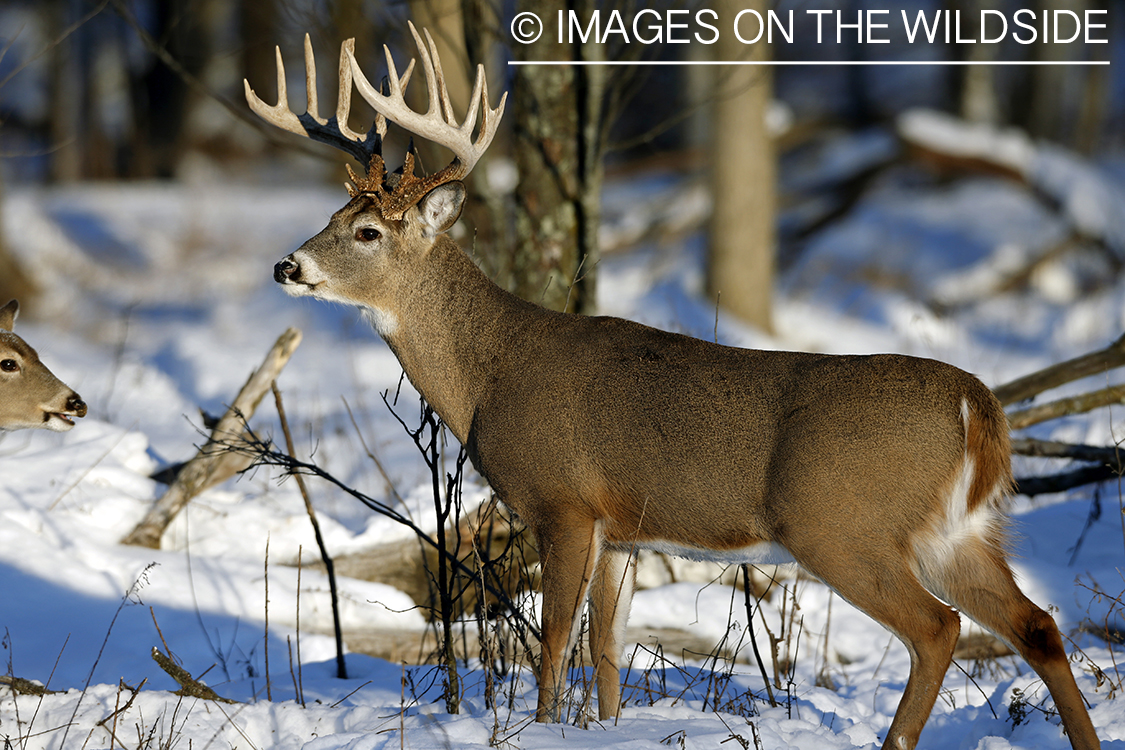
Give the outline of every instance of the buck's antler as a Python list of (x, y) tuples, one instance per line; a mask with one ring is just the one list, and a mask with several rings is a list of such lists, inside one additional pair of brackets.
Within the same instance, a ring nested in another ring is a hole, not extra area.
[[(448, 172), (457, 174), (456, 180), (468, 174), (493, 139), (506, 102), (506, 92), (495, 110), (489, 107), (487, 85), (483, 65), (479, 65), (468, 111), (463, 123), (459, 126), (453, 112), (436, 46), (427, 29), (423, 31), (426, 39), (425, 44), (411, 22), (409, 26), (420, 54), (428, 89), (429, 109), (425, 114), (412, 111), (403, 99), (404, 88), (395, 84), (395, 65), (389, 49), (384, 46), (391, 82), (389, 95), (384, 95), (371, 85), (350, 52), (352, 70), (359, 93), (377, 112), (411, 132), (448, 148), (456, 155), (455, 160), (438, 174)], [(472, 136), (481, 104), (484, 108), (480, 131), (475, 143)]]
[[(349, 61), (354, 59), (354, 38), (344, 41), (341, 45), (339, 68), (339, 88), (335, 118), (328, 119), (320, 117), (317, 103), (316, 67), (310, 38), (307, 33), (304, 40), (307, 100), (306, 112), (300, 116), (292, 112), (288, 103), (285, 70), (280, 48), (276, 48), (278, 105), (269, 106), (255, 94), (248, 81), (244, 80), (246, 99), (252, 110), (267, 122), (285, 130), (341, 149), (366, 165), (380, 149), (382, 137), (386, 134), (386, 121), (381, 115), (377, 117), (373, 128), (364, 135), (351, 130), (347, 124), (350, 112), (352, 83), (352, 68)], [(413, 61), (403, 76), (395, 82), (400, 89), (405, 89), (413, 69)]]
[[(389, 49), (384, 45), (389, 74), (381, 92), (372, 86), (354, 58), (354, 38), (341, 44), (337, 109), (335, 118), (325, 119), (318, 115), (314, 61), (310, 39), (305, 37), (307, 112), (298, 116), (289, 109), (281, 52), (277, 51), (278, 87), (278, 105), (270, 106), (257, 97), (247, 81), (245, 87), (248, 104), (264, 120), (283, 129), (331, 145), (352, 155), (367, 167), (367, 178), (359, 178), (349, 169), (356, 191), (376, 195), (385, 218), (397, 220), (412, 205), (438, 185), (464, 178), (472, 169), (493, 139), (506, 102), (506, 92), (496, 109), (490, 108), (483, 65), (479, 65), (466, 119), (459, 126), (454, 115), (436, 46), (428, 31), (424, 30), (425, 43), (411, 22), (409, 26), (421, 57), (428, 90), (429, 110), (423, 114), (414, 111), (405, 104), (404, 93), (415, 65), (413, 59), (400, 79)], [(408, 150), (400, 179), (389, 179), (381, 153), (381, 147), (388, 119), (412, 133), (450, 149), (456, 158), (436, 174), (420, 178), (415, 176), (413, 146)], [(377, 111), (374, 127), (364, 136), (347, 128), (353, 76), (361, 96)], [(479, 111), (481, 115), (479, 134), (473, 140)]]
[[(374, 193), (380, 201), (384, 218), (400, 219), (404, 211), (437, 186), (463, 178), (470, 172), (493, 139), (506, 102), (506, 92), (496, 109), (490, 108), (484, 66), (479, 65), (466, 119), (459, 126), (453, 112), (438, 53), (428, 30), (423, 30), (426, 40), (425, 44), (413, 24), (408, 23), (419, 52), (427, 85), (429, 108), (424, 114), (413, 111), (404, 100), (405, 85), (398, 85), (396, 67), (389, 49), (384, 45), (389, 74), (389, 93), (380, 92), (372, 86), (355, 60), (353, 53), (348, 52), (356, 86), (363, 98), (382, 116), (415, 134), (449, 149), (454, 153), (455, 159), (440, 171), (427, 177), (418, 178), (413, 174), (414, 160), (413, 147), (407, 154), (402, 170), (402, 176), (390, 192), (384, 188), (384, 180), (378, 172), (385, 169), (380, 156), (373, 156), (366, 181), (357, 182), (357, 188), (364, 192)], [(479, 110), (482, 114), (479, 134), (474, 142), (473, 136)]]

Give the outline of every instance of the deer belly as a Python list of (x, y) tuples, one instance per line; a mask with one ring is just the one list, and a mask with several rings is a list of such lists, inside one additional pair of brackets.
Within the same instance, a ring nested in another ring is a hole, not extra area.
[(701, 562), (711, 562), (723, 564), (767, 564), (782, 565), (796, 562), (791, 554), (783, 547), (775, 543), (764, 541), (738, 548), (724, 549), (703, 548), (664, 540), (653, 540), (635, 543), (634, 548), (644, 549)]

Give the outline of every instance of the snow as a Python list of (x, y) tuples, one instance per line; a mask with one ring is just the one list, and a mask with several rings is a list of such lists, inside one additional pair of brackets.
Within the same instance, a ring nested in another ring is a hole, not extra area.
[[(21, 320), (17, 327), (59, 377), (83, 394), (91, 414), (69, 433), (0, 433), (0, 623), (5, 670), (62, 692), (41, 697), (0, 691), (0, 734), (15, 748), (146, 746), (339, 749), (397, 747), (660, 747), (869, 748), (886, 733), (908, 677), (909, 657), (898, 641), (817, 582), (791, 578), (755, 619), (755, 634), (769, 661), (767, 631), (792, 634), (778, 655), (793, 660), (792, 679), (771, 707), (747, 641), (742, 593), (708, 572), (637, 592), (629, 624), (636, 629), (675, 628), (741, 649), (736, 663), (656, 650), (650, 638), (631, 647), (621, 720), (582, 726), (534, 724), (535, 679), (525, 664), (504, 676), (494, 705), (479, 661), (465, 668), (462, 714), (447, 715), (435, 667), (407, 667), (351, 652), (347, 680), (336, 679), (326, 576), (313, 567), (316, 544), (295, 484), (262, 467), (203, 494), (171, 526), (159, 551), (118, 545), (164, 489), (148, 475), (169, 463), (187, 459), (202, 440), (199, 409), (221, 413), (277, 336), (294, 324), (305, 339), (279, 380), (299, 452), (376, 499), (395, 502), (356, 434), (379, 456), (416, 523), (434, 528), (427, 474), (412, 443), (379, 397), (387, 391), (409, 425), (418, 403), (392, 354), (352, 310), (285, 297), (271, 281), (271, 264), (318, 230), (346, 198), (337, 190), (214, 185), (90, 185), (53, 189), (12, 188), (3, 203), (5, 237), (46, 291), (37, 321)], [(948, 360), (994, 384), (1109, 343), (1125, 328), (1125, 282), (1085, 289), (1084, 261), (1065, 259), (1025, 289), (997, 293), (997, 283), (1062, 235), (1088, 209), (1087, 226), (1110, 215), (1081, 179), (1052, 178), (1060, 191), (1075, 190), (1060, 217), (1016, 184), (982, 177), (936, 187), (891, 171), (844, 220), (818, 234), (779, 282), (774, 339), (717, 313), (702, 297), (702, 242), (693, 235), (607, 256), (598, 271), (602, 311), (730, 344), (840, 352), (896, 351)], [(1075, 655), (1072, 665), (1104, 747), (1125, 747), (1125, 712), (1118, 701), (1120, 649), (1079, 630), (1080, 623), (1120, 623), (1122, 539), (1118, 488), (1015, 503), (1015, 568), (1029, 597), (1053, 609)], [(1067, 744), (1042, 683), (1023, 661), (1007, 657), (951, 668), (921, 741), (928, 748), (1064, 748)], [(689, 195), (693, 213), (707, 210), (697, 185), (633, 177), (608, 187), (609, 233), (634, 240), (654, 221), (677, 222), (674, 195)], [(325, 539), (335, 556), (406, 536), (408, 532), (319, 481), (309, 480)], [(389, 585), (340, 578), (344, 632), (390, 629), (421, 632), (427, 623), (405, 594)], [(1068, 419), (1033, 434), (1104, 444), (1122, 439), (1121, 412), (1116, 408)], [(238, 704), (174, 696), (175, 683), (149, 658), (153, 647), (172, 651), (183, 667)], [(874, 137), (828, 161), (837, 165), (883, 159), (887, 140)], [(280, 435), (268, 398), (251, 424), (264, 433)], [(1017, 689), (1033, 704), (1018, 724), (1007, 710)], [(487, 499), (487, 490), (471, 477), (464, 490), (470, 506)], [(1030, 461), (1017, 466), (1024, 474), (1047, 465)]]
[(953, 116), (932, 110), (913, 109), (898, 116), (897, 130), (905, 141), (927, 147), (938, 153), (978, 160), (1005, 168), (1018, 175), (1059, 205), (1070, 226), (1080, 234), (1101, 239), (1120, 257), (1125, 257), (1125, 220), (1120, 209), (1125, 199), (1125, 187), (1115, 182), (1109, 174), (1073, 152), (1049, 143), (1034, 143), (1026, 133), (1014, 128), (1000, 129), (984, 123), (968, 123)]
[(917, 109), (904, 112), (898, 119), (898, 131), (909, 141), (931, 145), (939, 152), (964, 157), (983, 158), (1006, 167), (1019, 174), (1025, 174), (1031, 170), (1036, 154), (1036, 147), (1026, 133), (1016, 128), (998, 129), (992, 125), (984, 123), (969, 123), (954, 116), (933, 110)]

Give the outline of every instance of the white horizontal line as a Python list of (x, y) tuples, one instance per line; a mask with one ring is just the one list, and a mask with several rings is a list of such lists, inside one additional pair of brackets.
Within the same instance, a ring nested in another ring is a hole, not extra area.
[(642, 61), (593, 61), (589, 60), (571, 61), (522, 61), (508, 60), (506, 64), (514, 66), (705, 66), (727, 65), (748, 66), (1109, 66), (1111, 61), (947, 61), (913, 60), (814, 61), (810, 60), (792, 61)]

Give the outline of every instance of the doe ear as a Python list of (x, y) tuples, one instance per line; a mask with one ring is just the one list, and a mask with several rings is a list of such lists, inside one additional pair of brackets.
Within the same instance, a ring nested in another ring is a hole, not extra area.
[(15, 320), (18, 317), (19, 305), (17, 300), (13, 299), (0, 309), (0, 329), (11, 331), (13, 330)]
[(430, 191), (419, 201), (418, 206), (426, 236), (431, 237), (449, 230), (458, 219), (462, 211), (466, 194), (465, 185), (459, 181), (454, 181), (439, 186)]

